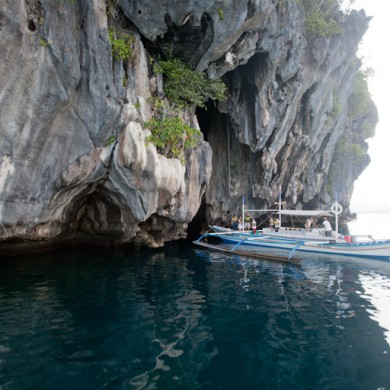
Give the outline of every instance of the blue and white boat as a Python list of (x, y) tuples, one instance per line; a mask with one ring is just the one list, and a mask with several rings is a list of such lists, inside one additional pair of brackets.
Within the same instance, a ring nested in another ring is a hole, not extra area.
[[(336, 202), (329, 211), (282, 210), (279, 208), (278, 212), (280, 220), (282, 215), (301, 216), (312, 216), (321, 217), (334, 215), (336, 220), (336, 230), (331, 237), (327, 237), (323, 229), (299, 229), (284, 227), (280, 227), (276, 230), (266, 228), (255, 233), (248, 231), (239, 231), (213, 226), (214, 232), (206, 233), (193, 243), (207, 248), (227, 252), (259, 257), (263, 256), (289, 260), (302, 258), (312, 255), (323, 257), (339, 257), (360, 258), (390, 261), (390, 239), (382, 240), (375, 240), (370, 236), (342, 237), (338, 232), (338, 216), (343, 208)], [(252, 212), (257, 210), (247, 210)]]

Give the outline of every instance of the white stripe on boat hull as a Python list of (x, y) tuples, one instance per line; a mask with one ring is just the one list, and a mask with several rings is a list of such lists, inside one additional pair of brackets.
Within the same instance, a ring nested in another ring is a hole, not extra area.
[(258, 236), (247, 234), (248, 235), (238, 234), (228, 234), (221, 232), (209, 235), (220, 238), (225, 243), (229, 243), (234, 245), (232, 251), (234, 252), (235, 247), (258, 253), (265, 250), (282, 250), (286, 252), (286, 256), (289, 256), (289, 253), (299, 254), (307, 253), (325, 256), (341, 256), (354, 257), (383, 260), (390, 260), (390, 241), (376, 242), (342, 244), (338, 242), (334, 244), (330, 242), (326, 243), (322, 241), (301, 241), (294, 239), (276, 238), (263, 235)]

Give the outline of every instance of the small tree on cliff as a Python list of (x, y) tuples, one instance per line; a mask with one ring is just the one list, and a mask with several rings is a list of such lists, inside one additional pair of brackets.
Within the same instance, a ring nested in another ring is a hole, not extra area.
[(161, 61), (154, 66), (154, 72), (162, 74), (164, 78), (164, 92), (167, 99), (156, 98), (153, 100), (154, 110), (153, 118), (144, 125), (150, 129), (152, 134), (148, 137), (147, 142), (153, 142), (156, 146), (159, 152), (169, 157), (175, 157), (180, 159), (184, 164), (184, 150), (197, 146), (201, 137), (201, 132), (185, 124), (180, 114), (183, 110), (187, 110), (195, 106), (204, 107), (207, 100), (222, 100), (225, 98), (226, 88), (225, 84), (220, 80), (211, 81), (205, 73), (192, 71), (184, 62), (179, 59), (169, 59), (165, 61)]
[(309, 35), (314, 37), (319, 36), (327, 37), (341, 33), (342, 31), (341, 27), (337, 21), (337, 14), (340, 10), (343, 1), (339, 0), (298, 0), (303, 4), (306, 15), (305, 26), (306, 24), (306, 29)]
[(179, 116), (180, 112), (175, 104), (171, 104), (166, 100), (158, 98), (153, 100), (154, 106), (154, 111), (153, 118), (144, 124), (151, 130), (151, 134), (146, 141), (154, 143), (159, 153), (171, 158), (178, 158), (184, 165), (184, 150), (198, 146), (201, 136), (201, 132), (185, 124), (182, 118)]
[(197, 72), (188, 67), (184, 62), (179, 59), (175, 58), (162, 61), (154, 65), (154, 72), (163, 74), (164, 78), (164, 91), (167, 98), (172, 102), (180, 106), (196, 105), (202, 108), (208, 100), (225, 100), (226, 87), (222, 80), (210, 80), (204, 72)]

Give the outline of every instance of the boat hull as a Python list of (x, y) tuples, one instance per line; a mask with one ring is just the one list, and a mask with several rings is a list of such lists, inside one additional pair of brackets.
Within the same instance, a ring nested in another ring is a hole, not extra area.
[[(390, 240), (384, 241), (377, 241), (361, 243), (335, 243), (331, 241), (308, 241), (283, 238), (277, 238), (263, 235), (253, 236), (246, 234), (222, 233), (210, 234), (214, 237), (218, 237), (224, 245), (230, 245), (232, 253), (239, 248), (241, 251), (252, 252), (257, 254), (274, 252), (278, 254), (284, 253), (286, 257), (301, 257), (308, 254), (313, 255), (317, 255), (335, 258), (340, 256), (352, 258), (360, 258), (390, 261)], [(206, 235), (201, 237), (198, 241), (205, 237)]]

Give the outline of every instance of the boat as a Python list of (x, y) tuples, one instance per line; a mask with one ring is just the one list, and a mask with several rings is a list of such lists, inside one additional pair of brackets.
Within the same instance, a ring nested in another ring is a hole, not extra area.
[[(279, 207), (278, 213), (281, 221), (281, 215), (318, 216), (335, 216), (336, 222), (336, 229), (332, 236), (326, 236), (324, 229), (300, 229), (285, 227), (280, 227), (276, 230), (267, 228), (255, 232), (251, 231), (234, 231), (228, 228), (212, 226), (212, 232), (206, 233), (193, 242), (195, 245), (210, 249), (256, 257), (273, 257), (277, 259), (297, 260), (307, 257), (308, 255), (315, 256), (336, 258), (340, 257), (359, 258), (390, 261), (390, 239), (382, 240), (375, 240), (370, 236), (343, 236), (338, 233), (338, 216), (342, 211), (341, 205), (336, 201), (329, 210), (316, 211), (294, 210), (283, 210)], [(243, 216), (245, 211), (243, 205)], [(250, 211), (260, 211), (258, 210), (246, 210)]]
[(261, 232), (254, 234), (243, 232), (211, 232), (203, 235), (197, 240), (193, 241), (195, 245), (227, 252), (259, 257), (264, 256), (274, 256), (279, 258), (296, 259), (307, 257), (306, 255), (319, 255), (322, 257), (352, 257), (390, 261), (390, 240), (349, 242), (331, 239), (322, 239), (318, 241), (311, 239), (296, 239), (271, 236)]

